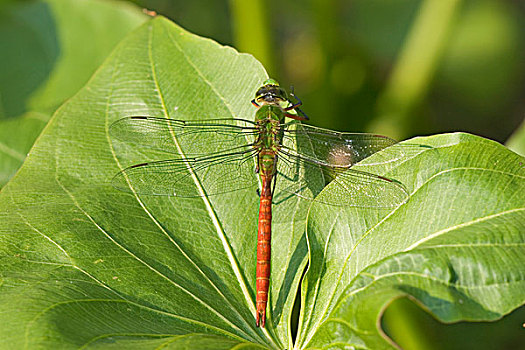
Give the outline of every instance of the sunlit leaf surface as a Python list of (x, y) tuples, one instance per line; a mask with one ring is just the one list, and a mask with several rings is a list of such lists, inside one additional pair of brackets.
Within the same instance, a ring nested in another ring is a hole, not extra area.
[[(391, 345), (381, 338), (377, 325), (381, 312), (392, 298), (409, 295), (417, 299), (440, 320), (447, 322), (463, 320), (496, 320), (524, 303), (525, 290), (523, 257), (525, 253), (525, 159), (508, 150), (495, 142), (464, 134), (450, 134), (410, 140), (406, 145), (413, 144), (420, 145), (420, 151), (410, 145), (411, 152), (402, 163), (393, 163), (386, 167), (388, 176), (401, 180), (409, 189), (410, 200), (392, 211), (383, 211), (352, 208), (335, 211), (331, 208), (319, 205), (312, 207), (308, 222), (308, 238), (311, 250), (311, 261), (304, 285), (306, 303), (302, 320), (301, 346), (320, 348), (332, 344), (336, 349), (347, 347), (374, 349), (391, 349)], [(374, 171), (378, 167), (363, 165), (360, 169)]]

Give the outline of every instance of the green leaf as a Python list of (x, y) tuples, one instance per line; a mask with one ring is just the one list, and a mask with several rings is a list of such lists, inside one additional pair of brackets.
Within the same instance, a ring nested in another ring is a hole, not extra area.
[(68, 1), (47, 0), (43, 1), (20, 2), (7, 5), (0, 12), (0, 35), (4, 40), (0, 41), (0, 132), (0, 188), (4, 185), (20, 166), (32, 145), (47, 121), (56, 109), (82, 87), (115, 46), (123, 37), (147, 18), (138, 8), (122, 3), (95, 0), (91, 1), (81, 0)]
[[(416, 139), (371, 157), (358, 168), (402, 181), (411, 191), (410, 201), (394, 209), (334, 208), (315, 203), (308, 212), (308, 203), (295, 198), (283, 199), (273, 206), (272, 279), (266, 329), (255, 328), (255, 263), (258, 199), (253, 190), (240, 190), (210, 197), (184, 198), (139, 195), (116, 191), (110, 184), (111, 178), (123, 167), (168, 156), (157, 151), (119, 147), (109, 134), (109, 126), (119, 118), (135, 115), (169, 117), (188, 120), (215, 118), (253, 118), (255, 108), (249, 103), (258, 87), (267, 77), (263, 68), (253, 57), (186, 32), (162, 17), (144, 24), (118, 46), (85, 87), (56, 112), (18, 173), (0, 193), (0, 325), (0, 348), (77, 348), (81, 347), (148, 348), (165, 346), (193, 349), (230, 349), (293, 348), (289, 327), (292, 307), (308, 254), (305, 227), (308, 234), (310, 265), (303, 287), (303, 304), (297, 348), (343, 347), (347, 342), (368, 349), (390, 348), (376, 328), (381, 311), (391, 299), (406, 294), (418, 299), (443, 321), (495, 319), (523, 303), (524, 203), (523, 159), (494, 142), (461, 133)], [(213, 150), (214, 142), (198, 145), (205, 153)], [(403, 162), (392, 162), (392, 156), (397, 158), (404, 153)], [(329, 185), (322, 195), (331, 196)]]
[(395, 146), (407, 153), (403, 162), (359, 166), (359, 169), (380, 174), (403, 182), (411, 192), (409, 201), (391, 212), (353, 208), (339, 210), (316, 204), (310, 211), (308, 222), (308, 237), (310, 252), (310, 266), (303, 285), (304, 310), (299, 345), (306, 348), (353, 347), (368, 349), (394, 349), (392, 345), (383, 339), (377, 327), (382, 311), (392, 299), (407, 295), (416, 299), (443, 322), (496, 320), (524, 303), (525, 297), (523, 257), (525, 252), (525, 159), (509, 151), (498, 143), (466, 134), (449, 134), (411, 140), (407, 143)]
[(223, 342), (237, 341), (279, 347), (288, 342), (288, 319), (306, 255), (306, 243), (303, 232), (306, 212), (296, 200), (286, 201), (274, 209), (276, 243), (268, 327), (262, 330), (254, 327), (255, 263), (258, 199), (253, 191), (239, 191), (210, 198), (177, 199), (151, 196), (138, 197), (115, 190), (110, 184), (111, 178), (125, 165), (156, 158), (157, 153), (138, 149), (116, 155), (108, 133), (109, 124), (122, 117), (132, 115), (172, 116), (185, 119), (196, 119), (234, 116), (252, 118), (255, 109), (250, 103), (256, 89), (267, 77), (262, 67), (252, 56), (239, 54), (231, 49), (187, 33), (166, 20), (159, 18), (142, 27), (118, 47), (85, 88), (61, 108), (50, 122), (21, 170), (0, 194), (2, 245), (2, 310), (1, 323), (11, 325), (2, 329), (3, 346), (17, 348), (26, 343), (32, 347), (97, 345), (110, 339), (138, 340), (163, 337), (167, 341), (178, 335), (206, 333), (222, 336)]

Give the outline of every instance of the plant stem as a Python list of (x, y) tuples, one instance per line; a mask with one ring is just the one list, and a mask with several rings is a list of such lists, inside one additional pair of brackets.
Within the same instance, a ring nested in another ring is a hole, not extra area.
[(264, 66), (270, 76), (275, 72), (275, 68), (273, 60), (270, 30), (270, 24), (266, 10), (267, 5), (264, 0), (230, 0), (230, 5), (233, 23), (233, 34), (237, 49), (241, 51), (250, 53), (258, 59)]

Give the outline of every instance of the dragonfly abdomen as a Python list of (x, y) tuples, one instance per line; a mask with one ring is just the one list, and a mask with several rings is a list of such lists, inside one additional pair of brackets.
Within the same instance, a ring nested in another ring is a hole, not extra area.
[(257, 310), (256, 315), (256, 326), (265, 327), (266, 309), (268, 298), (269, 283), (271, 267), (271, 224), (272, 214), (271, 210), (272, 196), (271, 185), (272, 179), (272, 175), (261, 175), (262, 188), (260, 198), (260, 203), (258, 229), (257, 257), (256, 276), (256, 306)]

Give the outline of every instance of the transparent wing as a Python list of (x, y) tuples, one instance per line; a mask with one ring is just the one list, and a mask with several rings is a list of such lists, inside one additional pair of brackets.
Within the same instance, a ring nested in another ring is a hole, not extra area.
[(180, 158), (134, 165), (125, 169), (116, 175), (112, 181), (113, 186), (122, 191), (152, 195), (168, 195), (182, 197), (199, 197), (220, 194), (247, 188), (256, 188), (258, 184), (257, 177), (254, 170), (254, 163), (253, 158), (256, 154), (256, 149), (247, 149), (236, 153), (218, 154), (195, 158)]
[[(326, 161), (319, 159), (321, 152), (315, 153), (315, 148), (309, 151), (291, 152), (290, 149), (294, 149), (291, 140), (285, 140), (285, 144), (278, 153), (278, 162), (277, 166), (278, 176), (277, 181), (285, 183), (279, 189), (306, 199), (310, 199), (331, 205), (376, 208), (389, 208), (397, 206), (408, 198), (408, 193), (404, 185), (396, 180), (365, 172), (355, 170), (350, 168), (353, 163)], [(330, 191), (321, 191), (328, 183), (330, 187)], [(308, 157), (314, 153), (314, 157)]]
[(189, 156), (202, 156), (213, 153), (218, 153), (236, 148), (253, 142), (256, 129), (254, 123), (248, 120), (238, 119), (212, 119), (196, 121), (186, 121), (173, 119), (144, 116), (133, 116), (123, 118), (113, 123), (110, 127), (110, 134), (112, 138), (134, 146), (150, 148), (176, 154), (180, 152), (178, 147), (184, 150), (185, 154)]
[[(288, 155), (310, 160), (319, 164), (334, 167), (347, 168), (379, 151), (384, 149), (396, 143), (396, 141), (385, 136), (365, 133), (344, 133), (315, 127), (298, 123), (294, 123), (287, 126), (284, 133), (283, 149)], [(396, 152), (397, 158), (393, 157), (388, 157), (391, 162), (404, 156), (400, 153)]]
[[(303, 198), (311, 199), (332, 205), (383, 208), (394, 207), (405, 201), (409, 195), (403, 184), (395, 180), (373, 174), (351, 169), (352, 165), (382, 150), (387, 153), (386, 148), (396, 143), (393, 139), (380, 135), (361, 133), (343, 133), (298, 123), (289, 123), (285, 128), (283, 142), (279, 153), (278, 170), (279, 178), (285, 179), (286, 185), (281, 187), (283, 191), (295, 194)], [(403, 157), (403, 153), (396, 149), (396, 153), (386, 154), (382, 159), (386, 162), (392, 162)], [(329, 183), (331, 187), (329, 191), (320, 191)]]

